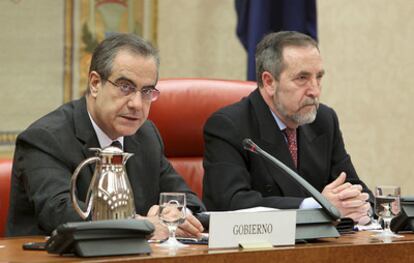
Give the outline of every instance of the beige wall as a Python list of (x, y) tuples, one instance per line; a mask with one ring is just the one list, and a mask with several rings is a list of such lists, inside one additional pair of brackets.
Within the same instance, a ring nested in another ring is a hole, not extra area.
[[(414, 195), (414, 180), (410, 180), (411, 165), (414, 161), (414, 155), (410, 153), (414, 146), (414, 139), (410, 137), (414, 124), (411, 116), (414, 106), (410, 101), (414, 96), (414, 57), (413, 53), (414, 31), (414, 0), (318, 0), (319, 41), (327, 73), (324, 82), (322, 101), (335, 108), (339, 116), (346, 146), (361, 177), (372, 187), (378, 184), (398, 184), (402, 186), (404, 194)], [(233, 79), (244, 79), (246, 68), (246, 55), (235, 35), (236, 18), (233, 0), (158, 0), (158, 43), (161, 53), (161, 77), (203, 77)], [(31, 82), (48, 86), (52, 96), (60, 96), (60, 90), (54, 88), (61, 80), (55, 79), (50, 83), (50, 77), (58, 68), (45, 69), (42, 60), (45, 56), (36, 57), (39, 53), (29, 53), (34, 48), (26, 48), (16, 39), (9, 40), (4, 37), (0, 44), (2, 48), (3, 75), (12, 64), (26, 68), (30, 62), (43, 78), (36, 79)], [(64, 34), (61, 17), (50, 16), (49, 8), (60, 9), (61, 1), (42, 0), (38, 1), (20, 1), (30, 9), (44, 13), (45, 20), (23, 24), (35, 36), (43, 33), (45, 28), (53, 35)], [(1, 98), (0, 112), (14, 112), (17, 118), (27, 112), (27, 107), (32, 99), (40, 100), (35, 84), (21, 93), (29, 96), (18, 95), (18, 101), (11, 101), (4, 96), (10, 96), (10, 87), (21, 87), (17, 78), (6, 85), (0, 85)], [(12, 13), (6, 8), (0, 8), (0, 14), (3, 36), (10, 34), (10, 25), (19, 26), (23, 18), (23, 12)], [(49, 58), (54, 59), (62, 50), (62, 42), (48, 42)], [(41, 107), (29, 113), (40, 115), (52, 110), (55, 106), (44, 102)], [(12, 54), (7, 54), (7, 47), (11, 45), (21, 46), (21, 54)], [(13, 125), (2, 116), (1, 125)], [(1, 5), (11, 5), (15, 1), (1, 1)], [(28, 62), (13, 61), (15, 55), (23, 61), (27, 57)], [(43, 21), (55, 21), (47, 27), (43, 25)], [(62, 32), (56, 32), (56, 25), (62, 27)], [(34, 44), (40, 43), (38, 38), (33, 37)], [(13, 124), (16, 128), (23, 124)]]
[[(64, 8), (63, 1), (50, 0), (34, 1), (0, 1), (0, 78), (0, 130), (22, 130), (29, 124), (31, 119), (37, 118), (49, 110), (58, 106), (62, 101), (63, 80), (61, 72), (63, 71), (63, 22), (62, 17)], [(49, 92), (44, 94), (45, 89)]]
[(411, 166), (414, 162), (412, 151), (414, 147), (414, 140), (411, 133), (414, 129), (414, 121), (412, 117), (414, 92), (414, 57), (413, 53), (414, 31), (414, 1), (406, 0), (363, 0), (320, 0), (318, 9), (320, 45), (327, 73), (324, 83), (322, 100), (336, 109), (339, 116), (347, 148), (360, 175), (370, 187), (381, 184), (400, 184), (404, 194), (414, 195), (414, 180), (410, 179), (411, 175)]
[(202, 77), (232, 79), (240, 79), (244, 78), (246, 69), (246, 55), (236, 36), (236, 14), (233, 0), (190, 0), (160, 0), (158, 10), (158, 42), (161, 58), (161, 67), (160, 74), (162, 78), (171, 77)]

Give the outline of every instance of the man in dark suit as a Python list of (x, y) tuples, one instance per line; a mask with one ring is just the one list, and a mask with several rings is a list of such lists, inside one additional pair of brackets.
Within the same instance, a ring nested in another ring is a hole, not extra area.
[(260, 147), (296, 171), (336, 206), (344, 217), (351, 217), (355, 222), (366, 223), (370, 220), (367, 215), (371, 205), (367, 202), (371, 194), (364, 183), (359, 179), (348, 154), (345, 149), (337, 117), (333, 109), (319, 103), (321, 88), (321, 81), (324, 71), (317, 43), (311, 38), (298, 32), (280, 32), (267, 35), (258, 45), (256, 51), (256, 61), (258, 88), (239, 102), (224, 108), (213, 114), (206, 123), (204, 133), (206, 149), (204, 163), (205, 173), (203, 185), (203, 200), (209, 210), (231, 210), (259, 206), (279, 208), (316, 208), (320, 205), (281, 170), (276, 168), (268, 161), (243, 149), (242, 140), (249, 137)]
[[(157, 99), (159, 92), (155, 87), (158, 79), (159, 58), (157, 50), (149, 43), (134, 35), (117, 33), (106, 38), (94, 51), (89, 72), (88, 87), (86, 96), (62, 106), (33, 123), (30, 127), (19, 135), (16, 142), (12, 175), (11, 201), (7, 229), (7, 236), (24, 235), (49, 235), (59, 224), (71, 221), (81, 221), (74, 209), (70, 197), (70, 183), (73, 172), (80, 162), (95, 154), (88, 148), (95, 147), (105, 148), (114, 141), (118, 141), (125, 151), (135, 154), (126, 163), (127, 174), (133, 191), (137, 217), (146, 216), (156, 227), (155, 238), (166, 238), (166, 227), (162, 226), (157, 217), (159, 192), (186, 192), (188, 206), (192, 211), (203, 210), (204, 206), (176, 172), (163, 154), (163, 142), (157, 129), (151, 121), (147, 120), (151, 102)], [(186, 221), (178, 230), (178, 234), (186, 236), (196, 236), (201, 234), (203, 227), (190, 212)], [(84, 168), (78, 178), (77, 189), (80, 200), (85, 200), (93, 169)]]

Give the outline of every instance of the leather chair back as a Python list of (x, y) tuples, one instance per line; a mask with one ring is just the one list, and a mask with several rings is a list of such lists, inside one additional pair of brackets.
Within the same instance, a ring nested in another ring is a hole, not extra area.
[(6, 224), (7, 220), (9, 204), (9, 200), (10, 186), (12, 166), (12, 160), (10, 159), (1, 159), (0, 162), (0, 237), (4, 237)]
[(202, 194), (202, 181), (204, 173), (202, 162), (204, 152), (203, 129), (205, 123), (209, 116), (218, 109), (236, 102), (250, 94), (256, 87), (256, 82), (206, 79), (165, 79), (158, 82), (157, 87), (161, 92), (159, 99), (151, 104), (149, 119), (153, 121), (159, 129), (165, 145), (165, 154), (176, 170), (184, 179), (192, 190), (201, 198)]

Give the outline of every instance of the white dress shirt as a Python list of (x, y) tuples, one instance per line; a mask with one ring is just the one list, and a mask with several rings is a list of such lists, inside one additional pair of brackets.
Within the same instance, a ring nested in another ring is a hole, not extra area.
[(88, 113), (89, 117), (91, 121), (96, 134), (100, 145), (100, 148), (104, 148), (112, 144), (113, 141), (118, 140), (121, 144), (123, 149), (124, 147), (124, 138), (123, 136), (116, 138), (118, 139), (113, 140), (106, 135), (104, 131), (96, 124), (89, 112)]

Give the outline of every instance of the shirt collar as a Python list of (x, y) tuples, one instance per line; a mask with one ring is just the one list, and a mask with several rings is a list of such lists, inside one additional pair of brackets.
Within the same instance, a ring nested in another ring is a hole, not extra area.
[(273, 116), (280, 130), (282, 130), (282, 131), (286, 129), (287, 127), (274, 112), (269, 108), (269, 109)]
[[(110, 137), (105, 134), (102, 130), (95, 122), (89, 112), (88, 111), (88, 115), (90, 119), (93, 126), (94, 130), (96, 134), (101, 148), (103, 148), (109, 146), (115, 140), (110, 139)], [(115, 139), (118, 140), (121, 144), (124, 149), (124, 137), (122, 136)]]

